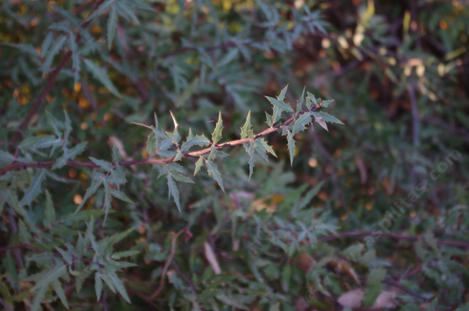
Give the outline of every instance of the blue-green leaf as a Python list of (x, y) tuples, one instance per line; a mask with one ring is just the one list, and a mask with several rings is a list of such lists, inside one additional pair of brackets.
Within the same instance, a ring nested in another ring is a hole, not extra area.
[(180, 195), (179, 190), (176, 183), (173, 178), (170, 174), (168, 174), (166, 175), (169, 194), (173, 199), (177, 207), (180, 212), (182, 211), (180, 200)]
[(249, 167), (249, 174), (248, 178), (251, 179), (253, 172), (253, 171), (255, 164), (255, 160), (254, 156), (255, 152), (255, 145), (254, 143), (250, 143), (246, 145), (244, 145), (245, 150), (247, 153), (249, 157), (248, 163)]
[(55, 210), (53, 204), (52, 198), (48, 190), (45, 191), (46, 197), (46, 202), (44, 212), (44, 218), (43, 222), (45, 226), (50, 226), (55, 221), (56, 217)]
[(305, 112), (298, 117), (293, 124), (291, 131), (294, 136), (296, 133), (304, 131), (309, 124), (310, 124), (312, 120), (311, 115), (309, 112)]
[(102, 293), (103, 285), (103, 281), (100, 275), (101, 274), (97, 272), (94, 276), (94, 280), (95, 290), (97, 301), (99, 301)]
[(52, 287), (54, 291), (57, 295), (64, 306), (68, 309), (70, 309), (69, 308), (66, 296), (63, 288), (61, 284), (58, 280), (56, 280), (52, 282)]
[(329, 114), (325, 112), (319, 111), (321, 112), (313, 112), (313, 114), (317, 117), (318, 117), (322, 118), (325, 122), (337, 124), (343, 125), (344, 123), (340, 120), (334, 116)]
[(9, 153), (5, 151), (1, 150), (0, 151), (0, 167), (5, 166), (11, 163), (15, 160), (15, 157)]
[(107, 273), (112, 283), (119, 294), (123, 297), (125, 301), (129, 303), (131, 302), (123, 283), (122, 282), (118, 277), (114, 271), (112, 271)]
[(76, 212), (78, 212), (84, 205), (91, 196), (95, 194), (98, 189), (101, 185), (103, 181), (103, 179), (95, 173), (94, 172), (91, 178), (91, 183), (89, 187), (87, 189), (84, 196), (82, 201), (80, 205), (77, 207)]
[(69, 47), (71, 51), (72, 55), (72, 65), (74, 77), (74, 82), (77, 83), (79, 82), (80, 64), (80, 58), (79, 49), (76, 41), (76, 37), (74, 33), (70, 33), (69, 36)]
[(52, 46), (48, 52), (47, 51), (47, 56), (45, 61), (41, 68), (41, 69), (45, 74), (49, 71), (53, 61), (55, 57), (60, 51), (63, 48), (66, 41), (66, 36), (62, 35), (60, 35), (54, 42)]
[(288, 88), (288, 83), (281, 91), (277, 97), (278, 100), (283, 101), (285, 100), (286, 95)]
[(31, 204), (34, 199), (41, 193), (42, 184), (45, 179), (46, 174), (46, 170), (45, 169), (41, 169), (36, 172), (36, 173), (33, 178), (31, 184), (27, 190), (26, 189), (25, 194), (20, 202), (21, 207), (22, 206)]
[(210, 140), (203, 135), (196, 135), (194, 136), (188, 137), (186, 141), (182, 144), (181, 149), (181, 150), (183, 153), (187, 152), (194, 146), (199, 146), (203, 147), (208, 145), (210, 144)]
[(117, 10), (115, 5), (113, 5), (110, 10), (109, 16), (107, 22), (107, 45), (109, 50), (111, 49), (113, 40), (115, 36), (117, 25)]
[(77, 145), (69, 149), (67, 147), (64, 151), (63, 155), (58, 158), (54, 164), (52, 168), (55, 169), (61, 168), (65, 166), (69, 160), (73, 160), (74, 159), (80, 154), (84, 151), (87, 145), (87, 142), (82, 142)]
[(258, 139), (259, 143), (262, 145), (266, 152), (270, 153), (272, 156), (277, 157), (277, 156), (274, 150), (271, 145), (269, 145), (265, 139)]
[(280, 114), (285, 111), (288, 112), (293, 112), (293, 110), (291, 106), (287, 104), (282, 100), (277, 99), (269, 96), (265, 96), (268, 101), (275, 107), (279, 110)]
[(289, 131), (287, 131), (287, 143), (290, 157), (290, 161), (291, 165), (292, 165), (295, 153), (295, 142), (293, 134)]
[(205, 160), (203, 156), (200, 156), (196, 162), (195, 165), (194, 173), (193, 174), (194, 176), (198, 174), (198, 173), (202, 167), (204, 163), (204, 159)]
[(93, 62), (87, 59), (83, 61), (85, 62), (85, 64), (93, 76), (101, 82), (110, 92), (116, 96), (121, 97), (121, 94), (120, 94), (115, 86), (109, 78), (107, 72), (102, 68)]
[(223, 182), (220, 171), (219, 171), (217, 166), (216, 165), (213, 161), (208, 160), (206, 163), (207, 171), (210, 177), (211, 177), (215, 180), (222, 190), (222, 191), (226, 191), (224, 189)]
[(118, 199), (127, 203), (132, 204), (134, 203), (125, 193), (119, 190), (113, 189), (112, 188), (111, 193), (112, 197), (114, 197)]
[(32, 150), (45, 149), (58, 146), (61, 142), (62, 141), (58, 138), (54, 136), (50, 135), (45, 135), (47, 136), (33, 137), (29, 137), (25, 139), (20, 143), (19, 148), (23, 149), (24, 150)]
[(101, 15), (105, 13), (107, 10), (116, 0), (107, 0), (105, 1), (99, 5), (99, 6), (88, 18), (88, 20), (92, 20)]
[(93, 157), (89, 157), (90, 160), (95, 164), (105, 171), (110, 172), (113, 170), (113, 164), (107, 161), (98, 159)]
[(302, 111), (305, 104), (305, 88), (303, 88), (303, 90), (301, 94), (299, 100), (298, 98), (296, 110), (297, 112), (301, 112)]

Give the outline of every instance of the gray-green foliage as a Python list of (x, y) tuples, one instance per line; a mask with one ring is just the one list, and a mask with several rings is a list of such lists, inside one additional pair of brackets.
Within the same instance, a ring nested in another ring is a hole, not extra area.
[[(373, 235), (338, 237), (346, 230), (375, 230), (398, 196), (416, 189), (409, 180), (432, 168), (435, 157), (464, 145), (464, 133), (453, 138), (438, 127), (428, 127), (433, 111), (457, 124), (467, 125), (462, 89), (458, 89), (456, 72), (465, 64), (463, 38), (468, 11), (457, 6), (457, 1), (441, 5), (439, 14), (419, 13), (420, 20), (409, 23), (409, 7), (377, 14), (378, 1), (327, 3), (315, 1), (217, 1), (67, 0), (63, 1), (3, 1), (0, 5), (0, 100), (5, 104), (0, 107), (0, 304), (4, 309), (97, 309), (246, 310), (341, 309), (347, 293), (362, 293), (361, 308), (373, 308), (383, 293), (398, 298), (388, 302), (408, 310), (426, 308), (435, 310), (462, 309), (467, 292), (467, 249), (440, 243), (439, 239), (466, 239), (468, 220), (464, 156), (452, 161), (438, 180), (410, 204), (414, 209), (392, 214), (383, 230), (404, 230), (418, 238)], [(417, 104), (422, 116), (421, 145), (408, 143), (409, 103), (405, 102), (408, 84), (422, 94)], [(435, 96), (458, 104), (458, 113), (427, 100)], [(421, 51), (429, 46), (447, 51), (444, 57)], [(425, 42), (430, 33), (438, 33), (443, 43)], [(416, 1), (417, 12), (428, 12), (421, 8), (435, 2)], [(437, 30), (444, 20), (452, 22), (447, 33)], [(374, 102), (389, 95), (389, 106)]]

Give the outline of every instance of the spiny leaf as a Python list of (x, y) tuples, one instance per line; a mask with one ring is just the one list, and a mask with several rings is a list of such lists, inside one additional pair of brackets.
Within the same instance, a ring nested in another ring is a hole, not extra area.
[(66, 296), (63, 288), (61, 284), (58, 280), (56, 280), (52, 282), (52, 286), (54, 290), (54, 291), (57, 295), (64, 306), (68, 309), (70, 309), (69, 308)]
[(203, 135), (196, 135), (194, 136), (188, 137), (186, 141), (182, 144), (181, 149), (182, 152), (187, 152), (194, 146), (198, 146), (202, 147), (206, 146), (210, 144), (210, 140), (208, 139)]
[(315, 122), (319, 124), (321, 127), (327, 131), (328, 131), (327, 123), (325, 122), (323, 118), (319, 116), (315, 116)]
[(100, 81), (110, 92), (116, 96), (121, 97), (121, 95), (118, 91), (117, 89), (109, 78), (107, 72), (102, 68), (93, 62), (87, 59), (83, 61), (85, 62), (85, 64), (94, 77)]
[(76, 40), (75, 34), (71, 32), (69, 35), (69, 47), (71, 51), (72, 55), (72, 65), (74, 77), (74, 82), (77, 83), (79, 82), (80, 64), (80, 58), (79, 49)]
[(271, 145), (268, 144), (265, 140), (266, 139), (260, 139), (258, 140), (260, 143), (268, 153), (270, 153), (272, 156), (277, 157), (277, 156), (274, 150)]
[(106, 11), (116, 0), (107, 0), (105, 1), (99, 5), (99, 6), (88, 18), (88, 20), (92, 20), (101, 15), (105, 13)]
[(285, 100), (286, 95), (288, 88), (288, 83), (281, 91), (277, 97), (278, 100), (283, 101)]
[(3, 166), (5, 166), (9, 164), (15, 160), (15, 157), (9, 153), (5, 151), (1, 150), (0, 151), (0, 167)]
[(321, 118), (326, 122), (343, 125), (345, 124), (340, 120), (334, 116), (329, 114), (325, 112), (319, 111), (321, 112), (314, 112), (314, 115)]
[(213, 144), (217, 144), (220, 140), (222, 136), (223, 126), (223, 122), (221, 112), (219, 112), (218, 116), (218, 120), (216, 124), (215, 128), (212, 134), (212, 140)]
[(241, 138), (251, 138), (255, 135), (254, 134), (251, 123), (251, 111), (249, 111), (247, 115), (246, 120), (244, 124), (241, 128)]
[(58, 279), (63, 275), (67, 273), (66, 266), (62, 263), (58, 263), (51, 269), (42, 273), (40, 277), (35, 285), (32, 290), (34, 291), (44, 287), (48, 288), (49, 284)]
[(222, 190), (224, 192), (223, 180), (222, 179), (221, 174), (216, 165), (213, 161), (208, 160), (206, 163), (207, 171), (210, 177), (211, 177), (215, 180)]
[(306, 99), (306, 107), (307, 107), (309, 111), (313, 105), (318, 105), (318, 103), (316, 98), (313, 93), (307, 92)]
[(269, 96), (265, 96), (266, 98), (273, 106), (278, 108), (280, 112), (285, 112), (283, 111), (289, 112), (293, 112), (293, 111), (292, 107), (287, 104), (282, 100), (277, 99)]
[(80, 210), (92, 195), (94, 195), (103, 182), (103, 180), (99, 174), (93, 173), (93, 174), (91, 178), (91, 183), (89, 187), (87, 189), (84, 196), (82, 201), (78, 207), (77, 208), (75, 212), (76, 213)]
[(103, 183), (104, 187), (104, 200), (103, 207), (105, 214), (104, 218), (104, 222), (106, 222), (110, 209), (111, 209), (112, 199), (111, 191), (109, 183), (106, 181)]
[(218, 64), (219, 67), (222, 67), (226, 65), (236, 58), (236, 57), (238, 54), (238, 49), (234, 48), (230, 48), (232, 49), (222, 58)]
[(303, 90), (301, 94), (299, 100), (298, 98), (296, 110), (297, 112), (301, 112), (302, 111), (305, 104), (305, 88), (303, 88)]
[(290, 161), (291, 165), (292, 165), (294, 157), (295, 151), (295, 141), (293, 135), (290, 131), (287, 131), (287, 143), (290, 157)]
[(46, 170), (44, 169), (39, 169), (34, 176), (30, 186), (29, 187), (25, 192), (25, 194), (21, 201), (20, 200), (20, 205), (22, 206), (31, 204), (34, 199), (39, 195), (41, 191), (41, 187), (46, 175)]
[(322, 100), (321, 105), (321, 107), (327, 108), (335, 101), (332, 99), (324, 99), (326, 100)]
[(89, 157), (90, 160), (95, 164), (105, 171), (109, 172), (113, 170), (113, 164), (107, 161), (98, 159), (93, 157)]
[(204, 163), (204, 157), (202, 156), (200, 156), (196, 162), (195, 165), (195, 167), (193, 175), (196, 176), (202, 167)]
[(244, 145), (244, 146), (247, 153), (249, 157), (248, 163), (249, 167), (249, 174), (248, 178), (251, 179), (253, 172), (253, 171), (255, 164), (255, 160), (254, 156), (255, 152), (255, 147), (254, 143), (250, 143), (246, 145)]
[[(135, 25), (139, 25), (140, 23), (137, 17), (133, 11), (127, 4), (125, 1), (117, 1), (116, 3), (119, 8), (119, 12), (123, 18), (127, 21), (131, 22)], [(143, 2), (141, 1), (133, 1), (130, 3), (134, 3), (140, 6), (144, 5), (147, 6), (146, 10), (153, 12), (153, 9)]]
[(120, 200), (130, 204), (131, 204), (135, 203), (123, 192), (122, 191), (113, 189), (111, 192), (112, 197), (114, 197)]
[[(48, 50), (53, 40), (53, 32), (48, 32), (46, 36), (41, 45), (40, 52), (41, 50), (41, 54), (44, 58), (45, 55), (47, 55)], [(33, 47), (32, 51), (33, 50), (35, 52)]]
[(304, 131), (307, 126), (311, 123), (312, 119), (311, 118), (311, 114), (308, 112), (304, 112), (306, 113), (301, 114), (295, 121), (292, 127), (292, 134), (295, 135), (296, 133)]
[(107, 274), (109, 277), (112, 283), (116, 289), (119, 294), (123, 297), (126, 302), (131, 303), (130, 299), (128, 295), (124, 285), (120, 279), (118, 277), (114, 271), (112, 271)]
[(55, 169), (61, 168), (65, 166), (69, 160), (73, 160), (74, 159), (80, 154), (84, 151), (87, 145), (87, 142), (82, 142), (77, 145), (68, 150), (68, 148), (64, 150), (64, 154), (57, 159), (52, 168)]
[(102, 250), (106, 250), (111, 249), (114, 245), (118, 243), (127, 237), (134, 231), (134, 227), (131, 227), (124, 231), (120, 231), (110, 236), (106, 237), (98, 242), (98, 248)]
[(45, 74), (49, 71), (53, 61), (55, 57), (60, 51), (63, 48), (66, 41), (66, 36), (62, 35), (60, 35), (54, 42), (47, 54), (47, 57), (44, 63), (41, 68), (41, 69)]
[(173, 178), (170, 174), (168, 174), (166, 175), (169, 194), (173, 199), (177, 207), (180, 212), (182, 211), (180, 200), (180, 195), (179, 190), (176, 183)]
[(95, 290), (97, 301), (101, 300), (100, 299), (103, 287), (103, 281), (100, 275), (101, 274), (97, 272), (96, 274), (95, 272), (94, 278)]
[(45, 226), (49, 226), (55, 221), (56, 217), (55, 210), (53, 204), (52, 198), (50, 193), (47, 189), (45, 192), (46, 198), (46, 202), (44, 212), (44, 218), (43, 222)]
[(298, 209), (301, 209), (307, 206), (307, 205), (316, 195), (320, 190), (322, 187), (324, 183), (323, 180), (316, 185), (309, 191), (306, 193), (298, 204)]
[(50, 135), (45, 135), (47, 136), (35, 137), (29, 137), (25, 139), (20, 143), (19, 148), (26, 150), (32, 150), (45, 149), (59, 145), (61, 141), (60, 139), (54, 136)]
[(114, 4), (111, 8), (107, 22), (107, 45), (109, 50), (111, 49), (113, 40), (115, 36), (117, 25), (117, 10), (115, 5)]

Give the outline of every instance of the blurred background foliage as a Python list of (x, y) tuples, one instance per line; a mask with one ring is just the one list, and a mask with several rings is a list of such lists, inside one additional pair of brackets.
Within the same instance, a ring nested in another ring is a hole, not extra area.
[[(209, 0), (177, 1), (86, 0), (38, 1), (5, 0), (0, 5), (0, 167), (16, 159), (27, 161), (53, 159), (53, 154), (30, 147), (28, 139), (38, 139), (51, 132), (51, 123), (67, 132), (67, 121), (61, 122), (64, 110), (69, 114), (72, 130), (68, 139), (73, 146), (87, 140), (87, 148), (69, 159), (85, 160), (89, 157), (111, 160), (112, 146), (123, 159), (148, 159), (147, 130), (131, 123), (152, 124), (155, 112), (162, 128), (172, 129), (171, 110), (184, 132), (211, 134), (220, 110), (224, 120), (224, 140), (235, 139), (249, 110), (256, 133), (266, 127), (264, 112), (271, 107), (263, 95), (274, 96), (288, 83), (287, 101), (294, 104), (304, 88), (322, 98), (334, 98), (331, 110), (346, 126), (329, 126), (328, 132), (316, 126), (296, 136), (296, 160), (290, 168), (285, 139), (276, 135), (269, 139), (279, 158), (256, 166), (253, 177), (248, 180), (247, 157), (241, 148), (231, 149), (219, 165), (224, 183), (225, 193), (202, 171), (192, 184), (179, 184), (182, 213), (168, 197), (166, 181), (158, 176), (158, 170), (136, 165), (122, 172), (121, 194), (116, 195), (105, 223), (102, 207), (106, 198), (104, 191), (87, 198), (85, 193), (94, 180), (92, 169), (67, 166), (53, 170), (24, 169), (0, 175), (1, 246), (0, 303), (5, 310), (39, 309), (108, 310), (334, 310), (350, 309), (467, 310), (469, 294), (468, 246), (469, 160), (469, 7), (465, 1), (412, 0), (294, 1)], [(79, 213), (73, 213), (80, 204), (85, 206)], [(193, 161), (183, 164), (193, 171)]]

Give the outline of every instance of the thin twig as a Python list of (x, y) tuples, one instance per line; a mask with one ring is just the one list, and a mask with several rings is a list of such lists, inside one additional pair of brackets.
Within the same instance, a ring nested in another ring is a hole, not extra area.
[(180, 235), (184, 231), (180, 231), (176, 233), (173, 232), (171, 238), (171, 242), (170, 251), (169, 253), (166, 261), (163, 268), (160, 280), (159, 285), (155, 291), (150, 295), (149, 300), (152, 301), (156, 299), (162, 291), (164, 288), (166, 275), (169, 268), (173, 260), (176, 253), (177, 240)]
[[(26, 115), (20, 123), (18, 127), (18, 135), (15, 140), (21, 139), (21, 134), (28, 126), (33, 117), (36, 115), (44, 103), (48, 95), (52, 89), (55, 84), (57, 77), (64, 67), (68, 64), (71, 59), (72, 55), (72, 51), (67, 51), (63, 56), (61, 60), (57, 66), (52, 71), (48, 73), (46, 79), (46, 84), (41, 90), (39, 94), (32, 103), (30, 108)], [(92, 21), (89, 17), (79, 25), (79, 29), (85, 29)], [(97, 8), (104, 0), (97, 0), (93, 5), (91, 9)], [(78, 44), (81, 39), (80, 33), (78, 30), (75, 40)], [(82, 11), (86, 8), (82, 7), (78, 9), (78, 13)]]

